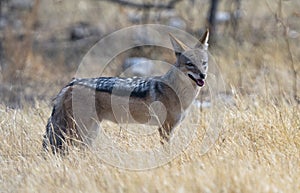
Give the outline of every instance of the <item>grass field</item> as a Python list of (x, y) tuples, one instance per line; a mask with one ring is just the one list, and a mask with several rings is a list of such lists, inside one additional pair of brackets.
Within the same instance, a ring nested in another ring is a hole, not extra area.
[(45, 124), (45, 119), (50, 109), (44, 102), (36, 108), (27, 107), (21, 110), (6, 110), (2, 105), (1, 112), (1, 144), (0, 149), (1, 153), (0, 162), (1, 166), (0, 189), (4, 192), (254, 192), (298, 192), (300, 177), (299, 173), (300, 157), (299, 151), (300, 145), (300, 134), (299, 130), (300, 118), (299, 109), (288, 104), (276, 105), (268, 100), (259, 99), (255, 100), (256, 105), (252, 105), (251, 99), (239, 98), (239, 106), (226, 108), (224, 124), (224, 129), (215, 145), (208, 153), (201, 155), (200, 150), (202, 136), (196, 137), (185, 151), (172, 161), (163, 166), (153, 169), (142, 171), (131, 171), (119, 169), (104, 163), (96, 152), (85, 150), (71, 150), (69, 155), (63, 158), (50, 155), (41, 156), (41, 138)]
[[(201, 150), (204, 133), (207, 129), (206, 115), (210, 108), (201, 110), (201, 114), (193, 113), (188, 116), (192, 119), (200, 117), (201, 121), (198, 125), (190, 125), (196, 128), (196, 136), (188, 147), (174, 159), (160, 167), (138, 171), (122, 169), (109, 165), (102, 160), (100, 152), (94, 149), (70, 148), (69, 155), (62, 157), (42, 153), (42, 138), (47, 120), (51, 112), (50, 101), (60, 89), (75, 73), (64, 68), (53, 68), (48, 66), (38, 54), (33, 53), (27, 56), (24, 74), (26, 82), (19, 83), (27, 88), (26, 93), (33, 93), (34, 105), (25, 102), (22, 108), (11, 109), (1, 103), (0, 108), (0, 192), (181, 192), (203, 192), (207, 193), (224, 192), (239, 192), (244, 193), (261, 192), (296, 193), (300, 191), (300, 107), (299, 103), (300, 89), (300, 46), (299, 2), (291, 1), (282, 1), (282, 15), (278, 14), (277, 4), (259, 1), (249, 1), (243, 4), (244, 17), (240, 25), (237, 39), (226, 36), (221, 36), (217, 38), (218, 43), (211, 45), (211, 61), (218, 64), (226, 87), (226, 95), (231, 97), (232, 102), (214, 112), (223, 113), (224, 117), (219, 136), (213, 147), (207, 153), (202, 155)], [(105, 122), (104, 129), (120, 135), (118, 140), (123, 139), (124, 148), (131, 148), (136, 141), (132, 141), (130, 137), (118, 132), (118, 126)], [(176, 7), (186, 20), (192, 16), (183, 14), (185, 2)], [(152, 141), (143, 140), (148, 145), (159, 143), (157, 132)], [(116, 21), (124, 10), (120, 8), (113, 8), (120, 11), (120, 15), (112, 15)], [(103, 19), (108, 31), (112, 30), (108, 26), (109, 20)], [(37, 97), (36, 93), (46, 93), (43, 98)], [(39, 17), (43, 21), (47, 19), (47, 15)], [(196, 7), (190, 14), (197, 14)], [(96, 144), (101, 144), (101, 140), (97, 139)], [(196, 25), (198, 21), (189, 21)], [(108, 6), (105, 2), (103, 10)], [(7, 76), (2, 74), (1, 80)], [(56, 11), (62, 11), (49, 6)], [(61, 15), (56, 15), (52, 17), (61, 17)], [(101, 13), (104, 18), (106, 13)], [(41, 10), (47, 9), (43, 6)]]

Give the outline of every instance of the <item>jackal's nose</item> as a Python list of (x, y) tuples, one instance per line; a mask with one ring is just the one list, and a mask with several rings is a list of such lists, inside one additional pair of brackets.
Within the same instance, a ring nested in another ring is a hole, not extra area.
[(206, 74), (200, 73), (200, 77), (201, 79), (205, 79), (206, 78)]

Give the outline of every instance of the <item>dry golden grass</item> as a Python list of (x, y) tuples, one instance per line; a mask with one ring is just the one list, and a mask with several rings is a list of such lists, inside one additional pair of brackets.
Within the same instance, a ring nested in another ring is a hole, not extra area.
[(22, 110), (11, 110), (1, 107), (0, 126), (1, 155), (0, 160), (0, 189), (5, 192), (254, 192), (297, 192), (300, 188), (300, 173), (299, 169), (300, 161), (300, 113), (298, 107), (285, 104), (276, 105), (270, 101), (259, 99), (255, 100), (255, 104), (247, 97), (236, 97), (237, 106), (225, 107), (224, 129), (214, 147), (206, 154), (200, 156), (200, 151), (202, 135), (193, 140), (191, 145), (175, 159), (162, 167), (138, 172), (123, 170), (105, 164), (94, 151), (72, 149), (69, 155), (63, 158), (50, 155), (41, 156), (41, 139), (46, 118), (50, 109), (43, 103), (36, 108), (27, 107)]
[[(276, 4), (270, 4), (270, 8), (262, 1), (245, 1), (243, 6), (245, 17), (241, 22), (239, 32), (242, 42), (227, 37), (218, 39), (218, 46), (212, 45), (211, 53), (213, 57), (210, 61), (219, 64), (226, 87), (226, 91), (233, 98), (234, 103), (218, 110), (225, 114), (221, 132), (217, 141), (208, 153), (201, 155), (200, 151), (204, 130), (208, 128), (204, 118), (197, 127), (197, 136), (185, 150), (169, 163), (157, 168), (141, 171), (131, 171), (116, 168), (103, 162), (100, 158), (99, 152), (86, 149), (71, 148), (68, 156), (62, 157), (42, 153), (42, 136), (44, 132), (47, 119), (51, 111), (49, 95), (53, 96), (73, 73), (59, 73), (59, 68), (52, 71), (41, 67), (42, 59), (34, 55), (27, 56), (28, 63), (24, 73), (34, 82), (40, 82), (30, 87), (45, 91), (48, 98), (47, 102), (38, 99), (34, 107), (25, 104), (22, 109), (9, 109), (2, 104), (0, 108), (0, 192), (204, 192), (208, 193), (223, 192), (241, 192), (245, 193), (260, 192), (283, 192), (295, 193), (300, 191), (300, 106), (294, 99), (292, 62), (284, 33), (284, 27), (273, 19), (274, 15), (269, 9), (276, 10)], [(103, 31), (111, 31), (117, 27), (124, 27), (128, 24), (122, 14), (126, 10), (119, 7), (113, 7), (114, 11), (103, 12), (110, 7), (110, 3), (94, 3), (88, 6), (80, 6), (87, 10), (91, 6), (92, 15), (79, 14), (73, 19), (77, 21), (93, 18), (92, 22), (98, 21), (94, 14), (98, 12), (97, 5), (102, 11), (100, 15), (106, 29)], [(45, 6), (46, 1), (41, 1), (40, 21), (45, 24), (50, 14), (53, 21), (67, 20), (51, 24), (58, 27), (49, 32), (60, 31), (76, 15), (71, 10), (76, 9), (68, 6), (68, 17), (62, 16), (64, 11), (63, 6), (68, 1), (59, 1), (49, 7)], [(299, 2), (293, 1), (283, 1), (283, 18), (293, 30), (299, 31)], [(299, 76), (300, 66), (300, 50), (299, 46), (300, 36), (296, 38), (288, 38), (295, 69), (297, 73), (298, 97), (300, 96), (300, 80)], [(189, 20), (200, 13), (199, 9), (208, 9), (207, 5), (203, 7), (195, 6), (188, 14), (184, 6), (188, 2), (184, 1), (176, 8), (190, 24), (196, 28), (204, 25), (198, 20)], [(191, 114), (192, 118), (202, 117), (206, 116), (206, 108), (201, 114)], [(132, 142), (127, 137), (121, 136), (125, 139), (124, 145), (130, 146)], [(105, 129), (116, 131), (120, 128), (110, 128), (111, 124), (107, 123)], [(47, 25), (42, 25), (43, 30), (47, 31)], [(52, 86), (53, 81), (61, 86)], [(58, 14), (53, 14), (54, 9)], [(120, 10), (120, 14), (114, 13)]]

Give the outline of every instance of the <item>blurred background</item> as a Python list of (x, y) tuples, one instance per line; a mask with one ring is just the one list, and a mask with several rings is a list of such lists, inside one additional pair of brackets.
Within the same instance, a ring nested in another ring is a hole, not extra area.
[[(300, 69), (300, 1), (292, 0), (179, 0), (21, 0), (0, 0), (0, 103), (12, 108), (19, 108), (25, 105), (35, 105), (37, 101), (45, 101), (50, 104), (51, 100), (59, 91), (75, 74), (78, 66), (85, 53), (98, 41), (103, 37), (117, 30), (134, 25), (143, 24), (163, 24), (181, 29), (199, 38), (206, 28), (210, 28), (212, 36), (210, 40), (210, 52), (214, 60), (221, 70), (226, 86), (225, 94), (229, 95), (235, 92), (248, 96), (266, 98), (280, 102), (299, 103), (300, 89), (299, 73)], [(113, 76), (118, 75), (125, 67), (141, 63), (147, 63), (149, 58), (175, 62), (175, 56), (172, 52), (162, 54), (158, 49), (150, 48), (141, 49), (132, 49), (114, 59), (114, 66), (109, 73)], [(132, 75), (143, 75), (138, 65)], [(152, 68), (144, 69), (148, 75)]]

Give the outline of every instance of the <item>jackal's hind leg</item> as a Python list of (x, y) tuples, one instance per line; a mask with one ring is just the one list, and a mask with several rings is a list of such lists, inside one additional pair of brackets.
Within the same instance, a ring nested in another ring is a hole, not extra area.
[(160, 127), (158, 129), (160, 136), (160, 141), (163, 146), (166, 142), (169, 143), (170, 141), (170, 139), (173, 128), (175, 124), (172, 123), (174, 122), (165, 121), (165, 123)]
[(160, 142), (163, 146), (166, 142), (169, 142), (169, 133), (165, 131), (162, 127), (159, 127), (158, 129), (160, 136)]

